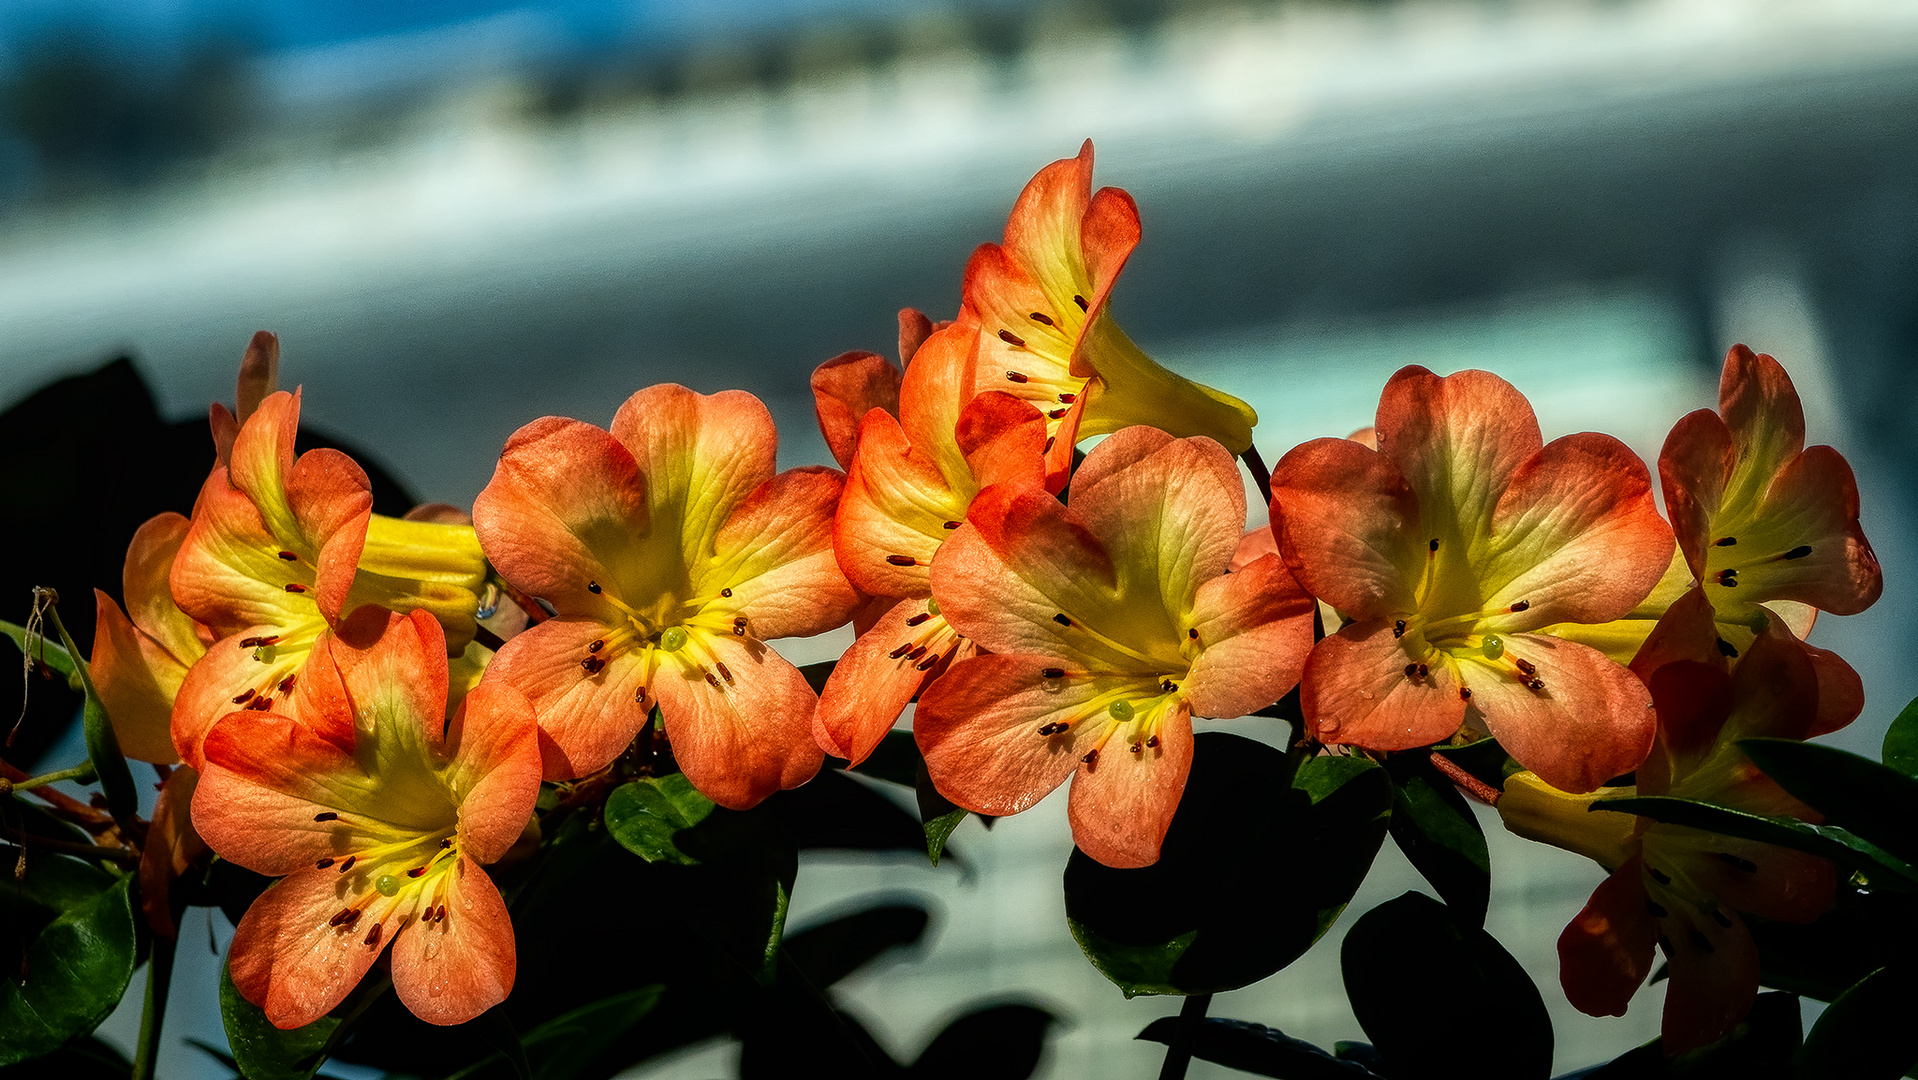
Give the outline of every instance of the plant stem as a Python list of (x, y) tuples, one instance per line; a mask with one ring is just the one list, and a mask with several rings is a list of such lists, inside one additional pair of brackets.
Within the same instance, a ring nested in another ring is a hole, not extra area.
[(1184, 1080), (1192, 1055), (1189, 1047), (1200, 1021), (1204, 1020), (1213, 995), (1207, 993), (1187, 996), (1181, 1009), (1180, 1019), (1185, 1030), (1183, 1040), (1168, 1047), (1159, 1080)]
[(64, 852), (86, 858), (106, 860), (127, 864), (137, 863), (139, 858), (137, 853), (126, 848), (84, 844), (34, 835), (0, 826), (0, 838), (17, 845), (30, 845), (52, 851)]
[(76, 780), (83, 784), (92, 782), (96, 777), (95, 771), (90, 761), (69, 768), (17, 781), (0, 779), (0, 790), (22, 791), (65, 780)]
[(1255, 446), (1248, 446), (1241, 458), (1251, 473), (1255, 484), (1269, 507), (1272, 501), (1271, 480), (1269, 470), (1263, 461)]
[(129, 1080), (150, 1080), (154, 1075), (162, 1027), (165, 1015), (177, 942), (176, 938), (154, 935), (149, 961), (146, 994), (143, 1006), (140, 1037)]

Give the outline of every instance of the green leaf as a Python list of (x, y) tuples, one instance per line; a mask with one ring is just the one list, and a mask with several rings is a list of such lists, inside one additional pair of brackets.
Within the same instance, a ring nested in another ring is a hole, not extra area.
[(937, 791), (922, 760), (918, 763), (915, 785), (915, 794), (924, 836), (927, 854), (935, 868), (945, 852), (945, 847), (951, 833), (967, 817), (968, 811), (955, 805)]
[(925, 843), (919, 820), (873, 781), (840, 771), (825, 771), (798, 788), (776, 793), (763, 804), (763, 812), (780, 818), (800, 850), (829, 849), (874, 852), (897, 852), (916, 856)]
[(924, 772), (923, 758), (911, 733), (907, 731), (893, 730), (886, 734), (868, 757), (851, 770), (859, 774), (908, 787), (915, 787), (917, 776)]
[[(125, 992), (135, 965), (137, 945), (129, 878), (118, 879), (83, 902), (74, 903), (41, 929), (25, 952), (25, 982), (12, 972), (0, 980), (0, 1065), (9, 1065), (52, 1051), (75, 1036), (89, 1033), (110, 1014)], [(61, 891), (62, 903), (73, 898)], [(47, 888), (64, 891), (64, 884)]]
[(798, 669), (816, 695), (823, 692), (825, 685), (836, 666), (837, 661), (824, 661), (802, 666)]
[(930, 918), (925, 908), (910, 904), (886, 904), (862, 910), (792, 934), (783, 943), (784, 960), (798, 969), (813, 987), (830, 987), (890, 949), (916, 944), (922, 939)]
[(1772, 780), (1825, 816), (1827, 824), (1837, 826), (1909, 863), (1918, 861), (1918, 779), (1855, 754), (1824, 745), (1785, 739), (1743, 739), (1737, 744)]
[(1066, 910), (1071, 931), (1093, 964), (1127, 995), (1209, 993), (1248, 985), (1292, 963), (1329, 928), (1352, 897), (1383, 840), (1391, 806), (1385, 771), (1359, 757), (1316, 757), (1296, 764), (1270, 746), (1221, 732), (1198, 735), (1192, 771), (1157, 864), (1139, 869), (1113, 870), (1075, 850), (1065, 873)]
[(1918, 699), (1913, 699), (1892, 722), (1885, 736), (1881, 755), (1884, 764), (1907, 775), (1918, 776)]
[(84, 690), (83, 727), (88, 756), (111, 814), (122, 822), (130, 820), (138, 813), (138, 798), (126, 760), (120, 749), (104, 705), (92, 680), (88, 664), (77, 655), (77, 646), (68, 635), (57, 611), (51, 611), (48, 618), (56, 627), (66, 648), (68, 664), (72, 675), (77, 676)]
[(1390, 832), (1401, 851), (1455, 912), (1482, 926), (1489, 901), (1490, 875), (1489, 854), (1484, 834), (1467, 800), (1453, 783), (1438, 773), (1424, 754), (1392, 756), (1385, 767), (1394, 780)]
[(667, 776), (636, 780), (615, 790), (606, 802), (604, 813), (607, 828), (620, 844), (649, 862), (665, 862), (686, 866), (697, 866), (701, 860), (678, 847), (677, 838), (707, 820), (717, 806), (694, 788), (682, 773)]
[(66, 649), (36, 633), (30, 645), (27, 630), (23, 627), (0, 619), (0, 634), (10, 638), (22, 654), (41, 661), (67, 679), (70, 685), (77, 680), (76, 666)]
[(1796, 1075), (1804, 1080), (1896, 1080), (1918, 1065), (1918, 1028), (1911, 1024), (1912, 1002), (1918, 999), (1918, 968), (1906, 961), (1878, 969), (1840, 995), (1817, 1020), (1795, 1059)]
[(261, 1008), (246, 1000), (233, 984), (227, 966), (221, 963), (219, 997), (224, 1027), (236, 1065), (247, 1080), (309, 1080), (326, 1060), (325, 1048), (341, 1021), (338, 1017), (327, 1016), (303, 1027), (287, 1030), (276, 1027), (268, 1020)]
[(1474, 1074), (1520, 1080), (1549, 1077), (1553, 1051), (1552, 1027), (1540, 993), (1522, 967), (1494, 938), (1435, 899), (1410, 891), (1369, 911), (1353, 925), (1342, 943), (1341, 964), (1347, 995), (1358, 1021), (1396, 1078), (1450, 1074), (1451, 1059), (1434, 1056), (1434, 1048), (1459, 1043), (1461, 1032), (1454, 1002), (1470, 1001), (1474, 1015), (1498, 1017), (1499, 1038), (1472, 1040), (1470, 1058)]
[[(592, 1064), (656, 1006), (664, 988), (656, 983), (614, 995), (560, 1015), (526, 1033), (519, 1041), (534, 1080), (560, 1080), (585, 1073)], [(447, 1080), (501, 1080), (514, 1074), (513, 1065), (503, 1054), (497, 1053), (451, 1075)]]
[(1643, 796), (1595, 801), (1591, 808), (1630, 813), (1661, 822), (1772, 844), (1829, 858), (1842, 866), (1864, 870), (1874, 883), (1883, 887), (1900, 887), (1907, 892), (1918, 886), (1918, 869), (1837, 826), (1812, 824), (1794, 818), (1762, 816), (1702, 802), (1668, 796)]
[(1358, 1062), (1339, 1059), (1314, 1045), (1288, 1036), (1278, 1029), (1238, 1020), (1209, 1018), (1192, 1025), (1180, 1017), (1164, 1017), (1150, 1023), (1136, 1038), (1186, 1050), (1195, 1058), (1255, 1075), (1292, 1080), (1377, 1080), (1378, 1075)]
[(975, 1009), (957, 1018), (937, 1035), (905, 1074), (913, 1080), (1023, 1080), (1035, 1073), (1043, 1056), (1047, 1034), (1058, 1018), (1044, 1009), (1022, 1004), (1005, 1004)]
[(1809, 924), (1768, 921), (1751, 915), (1746, 920), (1761, 963), (1761, 984), (1829, 1003), (1892, 956), (1918, 955), (1918, 921), (1911, 917), (1912, 894), (1875, 889), (1861, 890), (1841, 882), (1831, 911)]

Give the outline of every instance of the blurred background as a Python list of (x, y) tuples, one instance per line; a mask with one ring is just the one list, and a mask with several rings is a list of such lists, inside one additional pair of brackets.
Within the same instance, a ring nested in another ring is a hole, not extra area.
[[(1812, 441), (1837, 445), (1859, 473), (1865, 527), (1887, 569), (1884, 599), (1869, 613), (1822, 621), (1813, 641), (1843, 653), (1865, 677), (1867, 713), (1833, 742), (1875, 756), (1886, 723), (1918, 690), (1897, 619), (1915, 603), (1912, 470), (1918, 460), (1918, 158), (1918, 7), (1899, 0), (636, 0), (400, 0), (380, 5), (298, 0), (5, 0), (0, 5), (0, 409), (15, 409), (3, 484), (27, 484), (64, 454), (136, 496), (144, 435), (104, 412), (89, 436), (31, 428), (40, 386), (128, 356), (152, 392), (142, 423), (190, 421), (232, 394), (234, 367), (253, 329), (282, 335), (284, 382), (304, 384), (307, 422), (352, 444), (421, 499), (470, 504), (514, 428), (547, 412), (605, 423), (629, 392), (656, 381), (757, 392), (780, 420), (786, 464), (827, 461), (805, 384), (812, 365), (847, 348), (891, 352), (897, 307), (953, 314), (966, 254), (998, 235), (1013, 198), (1035, 170), (1095, 139), (1099, 179), (1138, 198), (1145, 234), (1113, 301), (1117, 319), (1162, 362), (1253, 402), (1266, 461), (1304, 439), (1365, 426), (1385, 377), (1404, 364), (1497, 370), (1532, 398), (1549, 437), (1586, 428), (1616, 433), (1649, 459), (1682, 413), (1714, 404), (1718, 363), (1734, 340), (1780, 357), (1805, 398)], [(936, 912), (925, 943), (840, 985), (840, 998), (907, 1061), (951, 1015), (980, 998), (1039, 1003), (1062, 1016), (1043, 1075), (1111, 1079), (1156, 1076), (1161, 1050), (1130, 1038), (1176, 1000), (1126, 1000), (1085, 963), (1066, 932), (1058, 880), (1071, 844), (1058, 798), (987, 833), (971, 820), (955, 835), (956, 866), (821, 855), (801, 866), (794, 927), (879, 889), (910, 895)], [(1531, 969), (1555, 1015), (1561, 1069), (1598, 1062), (1656, 1034), (1662, 986), (1644, 991), (1622, 1021), (1580, 1017), (1558, 991), (1554, 938), (1601, 877), (1589, 862), (1504, 838), (1493, 815), (1493, 932)], [(1362, 1036), (1338, 990), (1338, 929), (1278, 977), (1217, 999), (1211, 1014), (1261, 1022), (1320, 1044)], [(211, 975), (230, 926), (187, 927), (161, 1076), (228, 1075), (184, 1038), (222, 1041)], [(736, 1049), (716, 1042), (632, 1075), (698, 1078), (732, 1074)], [(1421, 883), (1389, 843), (1354, 912)], [(103, 525), (89, 538), (114, 566), (129, 532)], [(103, 1034), (130, 1047), (138, 994)], [(848, 637), (788, 649), (800, 663), (832, 656)], [(670, 926), (670, 912), (634, 913), (633, 933)], [(1280, 738), (1254, 721), (1216, 727)]]

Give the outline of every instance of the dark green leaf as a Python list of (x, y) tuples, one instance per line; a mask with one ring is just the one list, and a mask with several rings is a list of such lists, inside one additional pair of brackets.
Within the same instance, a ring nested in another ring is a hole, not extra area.
[(1918, 968), (1908, 963), (1880, 968), (1839, 996), (1817, 1020), (1796, 1057), (1797, 1076), (1805, 1080), (1894, 1080), (1918, 1065), (1918, 1028), (1911, 1023), (1913, 1001), (1918, 1001)]
[(341, 1022), (338, 1018), (327, 1016), (301, 1028), (282, 1030), (269, 1021), (261, 1008), (246, 1000), (233, 985), (225, 963), (221, 967), (219, 995), (224, 1026), (236, 1065), (246, 1080), (309, 1080), (326, 1059), (324, 1048)]
[(1358, 1062), (1341, 1060), (1313, 1045), (1291, 1037), (1276, 1028), (1237, 1020), (1208, 1018), (1193, 1026), (1181, 1017), (1164, 1017), (1150, 1023), (1136, 1038), (1187, 1050), (1194, 1057), (1254, 1075), (1296, 1080), (1375, 1080), (1378, 1075)]
[(78, 645), (70, 638), (56, 611), (50, 611), (48, 621), (57, 627), (69, 654), (69, 663), (84, 689), (83, 730), (90, 763), (99, 782), (109, 811), (121, 822), (130, 821), (138, 811), (138, 800), (131, 775), (102, 701), (92, 680), (88, 664), (75, 654)]
[(928, 857), (935, 867), (945, 853), (946, 844), (952, 831), (964, 820), (968, 812), (952, 803), (937, 791), (922, 760), (917, 765), (915, 792)]
[(802, 666), (798, 669), (816, 695), (823, 692), (826, 684), (836, 666), (837, 661), (824, 661)]
[[(607, 1050), (656, 1006), (664, 988), (655, 984), (620, 993), (559, 1016), (528, 1032), (519, 1042), (534, 1080), (561, 1080), (584, 1073)], [(503, 1080), (516, 1074), (513, 1064), (502, 1053), (497, 1053), (449, 1076), (446, 1080)]]
[(1671, 796), (1645, 796), (1596, 801), (1591, 808), (1634, 814), (1658, 821), (1777, 845), (1829, 858), (1843, 866), (1864, 870), (1878, 885), (1909, 891), (1918, 886), (1918, 870), (1842, 828), (1831, 825), (1815, 825), (1792, 818), (1772, 818)]
[(1396, 1078), (1454, 1075), (1458, 1059), (1434, 1049), (1453, 1045), (1465, 1054), (1453, 1001), (1470, 1001), (1475, 1014), (1498, 1017), (1499, 1039), (1472, 1040), (1469, 1051), (1472, 1072), (1514, 1080), (1550, 1076), (1553, 1048), (1552, 1028), (1541, 995), (1521, 965), (1491, 936), (1438, 901), (1410, 891), (1369, 911), (1354, 924), (1344, 939), (1340, 962), (1352, 1011)]
[(916, 778), (923, 770), (923, 758), (911, 733), (907, 731), (893, 730), (887, 733), (869, 756), (852, 770), (863, 775), (908, 787), (915, 786)]
[(1881, 755), (1884, 764), (1909, 776), (1918, 776), (1918, 699), (1913, 699), (1892, 722), (1885, 736)]
[(1046, 1037), (1058, 1018), (1044, 1009), (1022, 1004), (1003, 1004), (970, 1011), (952, 1022), (936, 1036), (906, 1074), (914, 1080), (1023, 1080), (1036, 1070), (1044, 1052)]
[(1841, 883), (1832, 910), (1810, 924), (1774, 922), (1747, 915), (1746, 923), (1758, 948), (1762, 984), (1822, 1001), (1831, 1001), (1892, 957), (1918, 957), (1918, 921), (1913, 918), (1910, 893), (1863, 890)]
[(30, 642), (25, 627), (0, 619), (0, 634), (12, 640), (23, 655), (42, 662), (49, 668), (69, 680), (77, 680), (77, 670), (72, 658), (64, 647), (36, 633)]
[(896, 851), (916, 856), (925, 843), (921, 827), (913, 815), (881, 791), (875, 783), (840, 771), (825, 771), (801, 787), (774, 795), (765, 805), (766, 812), (780, 817), (800, 850), (828, 849), (875, 852)]
[(1385, 766), (1394, 781), (1390, 832), (1403, 853), (1456, 913), (1482, 925), (1488, 905), (1490, 881), (1489, 854), (1484, 834), (1469, 804), (1453, 783), (1441, 775), (1423, 755), (1395, 755)]
[(1075, 850), (1065, 873), (1066, 908), (1071, 931), (1093, 964), (1129, 996), (1145, 993), (1191, 994), (1228, 990), (1256, 981), (1293, 962), (1332, 925), (1362, 880), (1383, 839), (1390, 807), (1389, 785), (1382, 769), (1360, 757), (1317, 757), (1295, 764), (1273, 747), (1222, 732), (1198, 735), (1192, 772), (1156, 865), (1129, 871), (1105, 867)]
[(682, 773), (636, 780), (615, 790), (605, 804), (604, 817), (608, 830), (625, 848), (649, 862), (665, 862), (687, 866), (698, 865), (700, 860), (679, 847), (676, 839), (682, 831), (689, 831), (706, 820), (716, 808), (714, 803), (696, 790)]
[[(137, 944), (130, 891), (132, 878), (121, 878), (82, 902), (72, 903), (40, 931), (24, 954), (25, 981), (15, 971), (0, 979), (0, 1065), (8, 1065), (49, 1052), (76, 1036), (90, 1033), (113, 1009), (123, 996), (135, 966)], [(64, 885), (54, 885), (63, 904), (73, 899)]]
[(116, 1049), (94, 1036), (73, 1041), (50, 1053), (9, 1068), (6, 1074), (8, 1080), (126, 1080), (131, 1074), (132, 1064)]
[(502, 1008), (495, 1006), (470, 1022), (495, 1050), (495, 1054), (507, 1064), (516, 1080), (533, 1080), (533, 1072), (517, 1030)]
[(1434, 751), (1468, 773), (1491, 787), (1501, 789), (1509, 776), (1523, 770), (1523, 766), (1509, 756), (1495, 739), (1484, 738), (1465, 745), (1433, 747)]
[(1918, 779), (1860, 756), (1820, 744), (1778, 739), (1745, 739), (1737, 744), (1773, 781), (1826, 816), (1827, 824), (1837, 826), (1907, 862), (1918, 862)]
[(916, 905), (890, 904), (870, 908), (794, 933), (783, 942), (785, 961), (796, 966), (810, 984), (821, 988), (835, 984), (887, 950), (918, 943), (930, 920), (925, 909)]

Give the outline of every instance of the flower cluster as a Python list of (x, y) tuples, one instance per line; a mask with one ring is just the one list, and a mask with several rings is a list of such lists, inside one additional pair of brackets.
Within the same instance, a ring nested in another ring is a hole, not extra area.
[[(1657, 464), (1672, 525), (1659, 513), (1648, 468), (1616, 438), (1587, 432), (1545, 442), (1528, 401), (1497, 375), (1407, 368), (1390, 378), (1368, 432), (1294, 447), (1269, 475), (1269, 524), (1249, 528), (1245, 475), (1267, 487), (1246, 404), (1160, 368), (1117, 325), (1109, 301), (1141, 228), (1130, 196), (1091, 186), (1091, 146), (1040, 171), (1017, 200), (1002, 240), (974, 252), (953, 321), (900, 313), (900, 361), (848, 352), (812, 374), (819, 424), (840, 467), (777, 468), (773, 418), (752, 395), (654, 385), (628, 397), (605, 427), (557, 416), (533, 420), (510, 437), (468, 520), (441, 508), (398, 519), (374, 514), (366, 475), (339, 451), (294, 452), (301, 393), (277, 391), (277, 342), (257, 336), (242, 365), (238, 411), (213, 407), (217, 458), (190, 516), (163, 514), (140, 529), (127, 556), (123, 612), (102, 592), (92, 668), (123, 748), (193, 776), (191, 823), (215, 854), (279, 880), (241, 921), (229, 961), (235, 988), (286, 1028), (333, 1010), (386, 951), (400, 1001), (432, 1023), (462, 1023), (507, 998), (517, 963), (508, 907), (485, 868), (531, 835), (542, 784), (577, 794), (636, 747), (718, 805), (741, 811), (814, 778), (828, 755), (863, 763), (916, 701), (911, 726), (931, 786), (954, 805), (989, 816), (1021, 812), (1066, 782), (1076, 845), (1106, 867), (1138, 868), (1158, 862), (1194, 761), (1194, 718), (1240, 718), (1298, 691), (1297, 751), (1382, 758), (1494, 738), (1520, 769), (1497, 804), (1512, 830), (1592, 855), (1613, 873), (1561, 939), (1566, 991), (1587, 1012), (1622, 1012), (1662, 942), (1672, 960), (1668, 1049), (1714, 1041), (1750, 1008), (1758, 971), (1739, 913), (1809, 920), (1831, 902), (1831, 865), (1807, 855), (1590, 806), (1623, 794), (1684, 796), (1769, 815), (1813, 816), (1758, 773), (1733, 744), (1753, 733), (1802, 739), (1849, 723), (1862, 705), (1858, 678), (1838, 657), (1802, 642), (1815, 614), (1862, 611), (1881, 588), (1847, 464), (1827, 447), (1804, 448), (1803, 414), (1780, 366), (1740, 347), (1727, 359), (1719, 406), (1680, 421)], [(851, 623), (860, 633), (819, 690), (772, 643)], [(493, 620), (504, 596), (527, 618)]]

